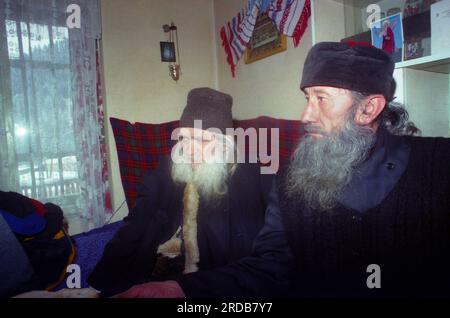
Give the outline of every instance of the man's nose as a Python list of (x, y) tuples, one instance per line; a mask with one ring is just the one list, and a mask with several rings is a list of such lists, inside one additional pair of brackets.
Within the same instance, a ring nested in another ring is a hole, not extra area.
[(183, 140), (183, 150), (185, 154), (189, 156), (193, 156), (194, 155), (196, 150), (195, 149), (194, 141), (191, 139), (187, 139)]
[(312, 102), (308, 102), (303, 111), (301, 117), (300, 121), (304, 124), (315, 123), (317, 120), (318, 116), (317, 109), (313, 104)]

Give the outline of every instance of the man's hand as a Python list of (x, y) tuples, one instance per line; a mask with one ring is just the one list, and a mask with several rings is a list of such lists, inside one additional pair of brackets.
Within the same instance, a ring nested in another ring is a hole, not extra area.
[(179, 285), (176, 281), (165, 281), (163, 282), (151, 282), (139, 285), (135, 285), (128, 290), (122, 293), (113, 296), (113, 298), (184, 298), (186, 297), (183, 291)]

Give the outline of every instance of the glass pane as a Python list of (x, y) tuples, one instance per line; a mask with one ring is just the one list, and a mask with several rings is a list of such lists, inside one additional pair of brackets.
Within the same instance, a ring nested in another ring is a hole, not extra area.
[(21, 29), (22, 40), (23, 50), (24, 59), (29, 61), (30, 57), (30, 47), (29, 43), (30, 40), (28, 26), (26, 23), (22, 22), (20, 23)]
[(50, 69), (37, 68), (33, 70), (34, 91), (35, 102), (32, 106), (36, 115), (35, 120), (35, 124), (36, 128), (39, 133), (39, 138), (33, 141), (33, 151), (37, 153), (55, 153), (59, 150), (58, 145), (59, 137), (56, 123), (57, 121), (57, 114), (54, 107), (54, 95), (55, 97), (54, 80)]
[(50, 43), (48, 27), (43, 25), (37, 24), (30, 24), (29, 42), (30, 48), (31, 46), (32, 59), (36, 61), (51, 61), (50, 48)]
[(38, 196), (42, 198), (49, 198), (56, 197), (61, 195), (60, 179), (60, 175), (58, 157), (52, 158), (44, 158), (40, 164), (38, 170), (37, 168), (35, 172), (35, 176), (38, 186)]
[(64, 27), (58, 27), (52, 26), (52, 32), (54, 48), (54, 63), (70, 64), (69, 46), (68, 29)]
[(58, 112), (58, 120), (63, 128), (60, 132), (61, 140), (60, 148), (62, 152), (66, 153), (70, 152), (75, 153), (75, 141), (72, 111), (71, 75), (69, 69), (59, 69), (55, 71), (56, 79), (56, 86), (55, 105)]
[(5, 20), (5, 25), (7, 34), (8, 50), (9, 58), (12, 59), (17, 59), (20, 57), (19, 44), (17, 32), (17, 26), (15, 21), (7, 20)]
[(63, 172), (63, 176), (64, 180), (73, 180), (78, 179), (78, 167), (77, 160), (76, 156), (68, 156), (62, 158)]
[(29, 152), (29, 145), (30, 129), (29, 124), (27, 118), (27, 109), (25, 104), (24, 85), (22, 78), (22, 70), (19, 68), (11, 68), (11, 88), (13, 108), (14, 133), (16, 152), (18, 154), (23, 154)]
[(19, 162), (18, 166), (19, 172), (19, 184), (21, 189), (21, 193), (24, 195), (28, 196), (32, 196), (32, 181), (30, 164), (29, 162), (21, 161), (23, 162)]

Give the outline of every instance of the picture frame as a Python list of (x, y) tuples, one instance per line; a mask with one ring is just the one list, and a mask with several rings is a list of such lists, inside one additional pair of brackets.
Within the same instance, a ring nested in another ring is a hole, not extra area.
[(248, 44), (244, 54), (244, 59), (246, 65), (287, 50), (286, 36), (278, 31), (276, 26), (266, 13), (264, 13), (257, 18), (252, 36)]
[[(401, 8), (397, 7), (393, 7), (393, 8), (388, 9), (386, 15), (387, 16), (391, 16), (402, 12)], [(383, 16), (380, 18), (384, 18)], [(403, 16), (404, 18), (404, 15)]]
[(421, 12), (422, 12), (423, 2), (422, 0), (406, 0), (405, 3), (403, 12), (403, 16), (404, 18), (418, 14)]
[(173, 42), (160, 42), (161, 60), (163, 62), (176, 62), (175, 47)]
[(383, 50), (392, 56), (394, 62), (401, 62), (403, 59), (404, 38), (403, 34), (402, 13), (397, 13), (397, 14), (383, 18), (374, 22), (371, 27), (371, 39), (372, 45)]
[(423, 56), (424, 49), (422, 45), (422, 39), (420, 38), (413, 38), (405, 41), (404, 52), (404, 60), (409, 60), (421, 57)]

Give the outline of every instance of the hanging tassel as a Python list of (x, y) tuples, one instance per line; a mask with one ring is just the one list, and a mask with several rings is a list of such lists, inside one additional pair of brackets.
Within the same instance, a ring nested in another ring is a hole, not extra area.
[(301, 39), (306, 31), (311, 14), (311, 5), (310, 0), (306, 0), (299, 20), (292, 35), (293, 39), (294, 47), (297, 47), (300, 43)]
[(199, 196), (198, 192), (196, 188), (192, 183), (188, 183), (185, 188), (183, 198), (183, 237), (185, 252), (185, 266), (184, 273), (190, 273), (195, 272), (199, 269), (197, 265), (199, 261), (199, 252), (197, 236), (197, 217), (199, 205)]

